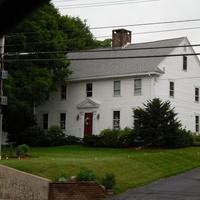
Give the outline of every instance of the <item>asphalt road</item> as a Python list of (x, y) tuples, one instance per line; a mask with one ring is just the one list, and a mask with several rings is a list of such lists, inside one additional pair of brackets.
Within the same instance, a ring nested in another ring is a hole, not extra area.
[(200, 200), (200, 168), (196, 168), (194, 169), (186, 172), (175, 176), (173, 176), (156, 181), (149, 184), (145, 186), (134, 189), (132, 189), (122, 194), (108, 198), (106, 199), (111, 200)]

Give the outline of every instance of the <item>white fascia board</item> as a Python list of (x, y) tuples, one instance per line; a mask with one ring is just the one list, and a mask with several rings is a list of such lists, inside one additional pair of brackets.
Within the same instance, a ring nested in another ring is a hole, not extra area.
[(140, 76), (149, 75), (147, 76), (152, 75), (158, 75), (158, 76), (163, 74), (164, 73), (154, 72), (147, 72), (143, 73), (138, 73), (132, 74), (116, 75), (104, 76), (94, 77), (78, 78), (67, 79), (67, 81), (71, 82), (78, 81), (90, 80), (103, 79), (119, 78), (127, 77)]

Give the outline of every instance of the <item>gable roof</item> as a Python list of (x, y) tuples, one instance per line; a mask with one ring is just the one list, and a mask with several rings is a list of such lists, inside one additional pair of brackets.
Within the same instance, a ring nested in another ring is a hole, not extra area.
[(78, 104), (77, 108), (81, 109), (90, 108), (97, 108), (101, 105), (100, 104), (93, 100), (88, 98), (85, 99), (85, 100)]
[[(157, 41), (144, 43), (129, 44), (123, 48), (108, 48), (93, 50), (86, 51), (74, 52), (68, 54), (68, 58), (71, 63), (69, 68), (74, 72), (68, 78), (69, 81), (78, 80), (84, 80), (114, 77), (129, 76), (134, 75), (154, 73), (163, 73), (157, 66), (165, 57), (155, 57), (135, 58), (133, 57), (143, 56), (168, 55), (174, 50), (174, 46), (178, 46), (186, 37), (180, 37), (182, 38), (177, 38)], [(155, 48), (153, 47), (171, 47), (169, 48)]]

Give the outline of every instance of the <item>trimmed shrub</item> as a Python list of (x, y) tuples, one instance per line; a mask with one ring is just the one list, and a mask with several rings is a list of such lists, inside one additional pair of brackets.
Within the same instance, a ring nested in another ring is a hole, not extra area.
[(200, 135), (195, 133), (194, 135), (193, 133), (193, 139), (194, 141), (193, 146), (195, 146), (200, 147)]
[(66, 141), (66, 136), (63, 132), (62, 128), (60, 126), (54, 125), (52, 126), (47, 130), (46, 135), (48, 143), (48, 146), (57, 146), (64, 145)]
[(106, 175), (102, 180), (102, 184), (105, 188), (106, 189), (113, 189), (116, 184), (116, 179), (114, 174), (112, 173), (106, 173)]
[(77, 174), (76, 179), (78, 181), (96, 181), (97, 177), (96, 176), (93, 172), (93, 171), (88, 169), (82, 168), (84, 169), (80, 169), (82, 170)]
[(29, 153), (30, 147), (28, 145), (24, 144), (20, 145), (19, 145), (16, 150), (16, 154), (19, 156), (22, 156), (29, 155)]
[(174, 134), (175, 133), (171, 134), (165, 134), (167, 135), (163, 137), (162, 141), (163, 147), (170, 148), (180, 148), (192, 146), (194, 142), (194, 139), (192, 133), (189, 131), (184, 130), (186, 129), (180, 129)]
[(81, 139), (75, 136), (69, 135), (67, 135), (65, 141), (66, 144), (68, 145), (72, 145), (79, 144), (81, 140)]
[(99, 134), (99, 138), (100, 144), (101, 146), (106, 147), (116, 148), (118, 145), (118, 140), (119, 130), (113, 129), (105, 129)]
[(100, 143), (100, 139), (98, 135), (86, 135), (85, 137), (84, 135), (83, 141), (83, 145), (89, 147), (97, 147), (101, 146)]
[(38, 126), (34, 126), (24, 131), (23, 136), (23, 141), (30, 146), (35, 147), (46, 146), (47, 144), (47, 139), (45, 134), (45, 130)]
[(134, 141), (132, 129), (128, 127), (124, 128), (124, 129), (119, 131), (118, 140), (118, 146), (121, 147), (128, 147), (132, 145), (133, 145)]

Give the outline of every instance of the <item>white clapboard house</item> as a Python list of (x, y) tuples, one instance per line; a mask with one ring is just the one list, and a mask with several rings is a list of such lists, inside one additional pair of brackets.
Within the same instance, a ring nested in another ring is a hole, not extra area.
[(82, 138), (85, 135), (91, 134), (98, 135), (101, 130), (109, 128), (118, 128), (133, 127), (133, 108), (141, 106), (149, 100), (157, 97), (164, 101), (169, 100), (172, 107), (175, 107), (175, 111), (184, 128), (193, 132), (199, 132), (199, 126), (200, 108), (199, 99), (200, 77), (200, 62), (188, 40), (186, 37), (175, 38), (143, 43), (131, 43), (131, 31), (123, 29), (112, 30), (112, 47), (87, 51), (83, 51), (67, 54), (71, 62), (70, 68), (73, 72), (68, 79), (68, 84), (59, 86), (58, 91), (51, 94), (48, 102), (44, 105), (35, 109), (37, 119), (39, 125), (46, 129), (52, 125), (60, 125), (66, 134)]

